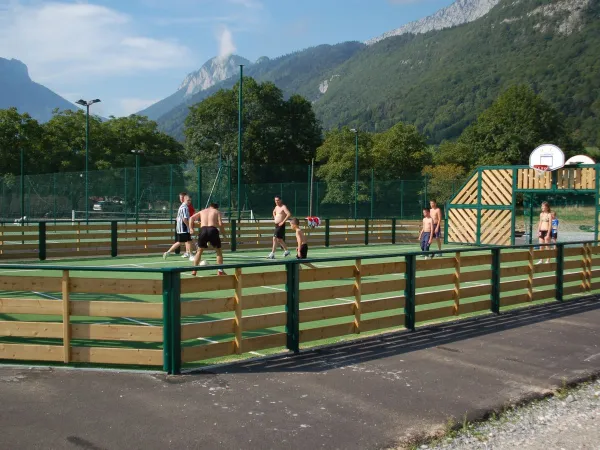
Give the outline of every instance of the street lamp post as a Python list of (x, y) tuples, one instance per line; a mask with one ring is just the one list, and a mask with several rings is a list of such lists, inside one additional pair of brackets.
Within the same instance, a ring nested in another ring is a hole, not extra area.
[(353, 128), (353, 129), (349, 130), (355, 134), (355, 168), (354, 199), (354, 219), (357, 219), (357, 208), (358, 186), (358, 149), (359, 151), (358, 142), (358, 130)]
[(25, 219), (25, 213), (24, 190), (24, 185), (25, 187), (24, 178), (24, 149), (21, 145), (20, 152), (20, 173), (21, 171), (20, 180), (20, 184), (21, 194), (20, 198), (21, 202), (21, 225), (24, 226)]
[(144, 151), (139, 149), (135, 149), (130, 151), (135, 154), (135, 193), (136, 197), (135, 206), (135, 215), (136, 225), (139, 221), (139, 207), (140, 195), (139, 191), (140, 185), (140, 171), (139, 169), (140, 155), (144, 154)]
[(243, 113), (243, 65), (240, 65), (240, 76), (238, 100), (239, 100), (238, 107), (238, 144), (237, 167), (237, 204), (238, 212), (237, 217), (239, 222), (241, 218), (241, 201), (242, 179), (242, 153)]
[(96, 99), (88, 101), (81, 99), (75, 103), (86, 107), (86, 120), (85, 157), (85, 204), (86, 224), (89, 223), (89, 204), (88, 181), (88, 174), (89, 152), (89, 109), (92, 104), (97, 103), (101, 101), (100, 99)]

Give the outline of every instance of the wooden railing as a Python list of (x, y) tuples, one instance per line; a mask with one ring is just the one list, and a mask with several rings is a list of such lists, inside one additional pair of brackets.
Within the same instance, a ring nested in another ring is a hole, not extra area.
[[(334, 258), (311, 260), (318, 268), (309, 268), (291, 260), (281, 265), (259, 263), (224, 266), (230, 274), (225, 276), (211, 276), (214, 268), (200, 269), (198, 278), (183, 276), (189, 269), (132, 269), (72, 268), (45, 266), (0, 266), (0, 328), (0, 359), (55, 362), (163, 366), (168, 373), (179, 373), (183, 364), (245, 354), (260, 355), (274, 351), (294, 351), (348, 336), (388, 330), (413, 329), (419, 324), (480, 314), (499, 313), (503, 310), (540, 301), (563, 300), (568, 296), (588, 294), (600, 290), (600, 247), (595, 243), (563, 244), (541, 250), (528, 246), (504, 248), (457, 249), (445, 252), (442, 258), (424, 259), (417, 253), (398, 254), (393, 257)], [(50, 271), (44, 276), (13, 272), (32, 268)], [(72, 270), (85, 271), (85, 276), (72, 276)]]

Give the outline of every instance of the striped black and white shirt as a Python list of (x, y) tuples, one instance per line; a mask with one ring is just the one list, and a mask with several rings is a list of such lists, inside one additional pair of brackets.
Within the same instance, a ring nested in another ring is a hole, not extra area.
[(182, 203), (178, 210), (176, 228), (176, 233), (179, 234), (189, 233), (189, 227), (185, 224), (184, 219), (190, 219), (189, 209), (187, 203)]

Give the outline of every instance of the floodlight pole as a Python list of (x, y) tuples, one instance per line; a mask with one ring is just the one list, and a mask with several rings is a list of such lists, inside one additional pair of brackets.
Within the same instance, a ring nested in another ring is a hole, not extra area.
[(357, 208), (358, 186), (358, 149), (359, 151), (358, 142), (358, 130), (354, 128), (350, 130), (355, 134), (355, 172), (354, 195), (354, 219), (357, 219)]
[(135, 193), (136, 197), (135, 206), (135, 216), (136, 224), (140, 223), (139, 222), (139, 207), (140, 195), (139, 191), (140, 187), (140, 157), (144, 152), (143, 150), (135, 149), (130, 151), (135, 154)]
[(20, 198), (21, 202), (21, 225), (24, 226), (25, 209), (24, 194), (24, 185), (25, 187), (24, 178), (24, 149), (21, 145), (20, 152), (20, 184), (21, 194)]
[(242, 122), (243, 100), (243, 65), (240, 65), (239, 99), (238, 112), (238, 156), (237, 160), (238, 164), (237, 172), (238, 170), (237, 179), (237, 194), (238, 224), (241, 218), (241, 200), (242, 178), (242, 169), (241, 165), (242, 161)]
[(89, 208), (88, 175), (89, 153), (89, 112), (91, 104), (97, 103), (101, 101), (100, 99), (96, 99), (87, 101), (80, 99), (75, 103), (86, 107), (86, 120), (85, 143), (85, 208), (86, 224), (90, 223), (89, 222)]

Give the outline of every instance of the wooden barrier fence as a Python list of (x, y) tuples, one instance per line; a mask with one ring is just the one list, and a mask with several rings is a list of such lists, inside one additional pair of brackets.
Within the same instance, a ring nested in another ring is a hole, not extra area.
[[(35, 225), (0, 224), (0, 260), (39, 258), (41, 261), (50, 258), (61, 258), (93, 256), (114, 257), (118, 255), (128, 255), (152, 253), (161, 253), (167, 250), (174, 241), (174, 228), (172, 224), (162, 223), (125, 223), (94, 224), (86, 225), (80, 222), (69, 224), (53, 224), (49, 222), (41, 222)], [(415, 242), (418, 235), (420, 224), (414, 221), (378, 220), (363, 219), (359, 220), (326, 220), (321, 228), (306, 229), (313, 247), (325, 247), (343, 245), (353, 245)], [(238, 250), (262, 248), (268, 249), (272, 243), (273, 227), (272, 221), (248, 222), (238, 223), (234, 220), (226, 226), (228, 234), (222, 245), (225, 250)], [(232, 230), (236, 230), (235, 239), (231, 240)]]
[(596, 241), (536, 250), (531, 246), (506, 248), (460, 249), (445, 252), (442, 258), (423, 259), (416, 253), (397, 254), (394, 258), (370, 256), (356, 259), (333, 258), (314, 260), (317, 268), (302, 267), (296, 260), (275, 266), (264, 263), (229, 265), (227, 276), (211, 276), (201, 269), (199, 278), (181, 277), (188, 269), (129, 269), (140, 276), (162, 276), (162, 279), (123, 279), (71, 276), (68, 268), (45, 267), (49, 270), (59, 270), (60, 277), (0, 274), (0, 359), (161, 366), (169, 373), (179, 373), (183, 364), (264, 351), (297, 350), (347, 336), (386, 330), (413, 329), (419, 324), (486, 313), (499, 313), (507, 308), (548, 300), (562, 301), (568, 296), (588, 294), (600, 290), (600, 248)]

